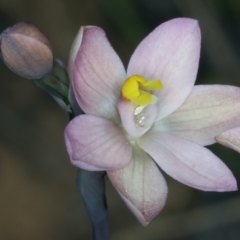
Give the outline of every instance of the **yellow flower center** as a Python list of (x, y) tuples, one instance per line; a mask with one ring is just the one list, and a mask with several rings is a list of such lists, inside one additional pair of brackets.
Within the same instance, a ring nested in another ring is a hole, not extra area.
[(159, 90), (163, 88), (163, 83), (159, 80), (147, 80), (143, 77), (139, 75), (134, 75), (126, 79), (122, 86), (122, 96), (127, 99), (131, 101), (134, 104), (138, 106), (146, 106), (150, 104), (154, 104), (157, 102), (158, 98), (154, 95), (148, 92)]

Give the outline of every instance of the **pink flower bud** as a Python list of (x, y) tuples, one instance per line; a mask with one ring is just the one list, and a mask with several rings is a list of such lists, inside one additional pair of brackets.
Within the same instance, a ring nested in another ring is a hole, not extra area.
[(18, 75), (24, 78), (29, 79), (39, 79), (43, 77), (49, 73), (52, 69), (53, 61), (53, 56), (50, 43), (46, 36), (40, 31), (38, 27), (30, 23), (21, 22), (16, 24), (12, 27), (7, 28), (1, 35), (1, 50), (2, 58), (4, 62), (8, 67), (12, 71)]

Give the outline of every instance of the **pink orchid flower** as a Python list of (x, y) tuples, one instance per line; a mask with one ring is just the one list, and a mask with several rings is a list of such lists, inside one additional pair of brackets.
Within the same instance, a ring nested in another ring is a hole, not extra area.
[(110, 180), (130, 209), (142, 224), (146, 225), (161, 211), (165, 204), (168, 190), (165, 179), (156, 164), (169, 175), (182, 183), (197, 189), (208, 191), (232, 191), (237, 190), (236, 181), (232, 173), (222, 161), (204, 146), (215, 143), (215, 137), (230, 129), (240, 127), (240, 89), (232, 86), (212, 85), (204, 85), (194, 86), (198, 68), (200, 52), (200, 29), (196, 20), (185, 18), (180, 18), (171, 20), (160, 25), (141, 42), (132, 55), (126, 72), (122, 63), (108, 41), (102, 28), (89, 26), (81, 28), (73, 44), (70, 55), (69, 70), (72, 86), (77, 102), (86, 114), (78, 116), (69, 123), (65, 131), (65, 139), (67, 148), (72, 164), (80, 168), (92, 171), (106, 170)]

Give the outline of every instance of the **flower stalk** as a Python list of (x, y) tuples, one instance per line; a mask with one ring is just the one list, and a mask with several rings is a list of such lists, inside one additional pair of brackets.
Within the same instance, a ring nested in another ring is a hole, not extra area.
[(105, 179), (104, 181), (105, 172), (94, 172), (81, 169), (78, 170), (77, 185), (83, 199), (84, 204), (92, 224), (93, 236), (93, 240), (108, 240), (109, 238), (108, 234), (109, 230), (108, 217), (108, 212), (106, 199), (105, 188)]

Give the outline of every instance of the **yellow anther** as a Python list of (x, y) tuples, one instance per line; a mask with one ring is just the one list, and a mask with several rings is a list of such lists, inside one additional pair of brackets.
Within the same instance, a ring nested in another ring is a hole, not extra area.
[(123, 97), (124, 97), (130, 100), (131, 99), (139, 96), (140, 94), (139, 87), (138, 83), (135, 78), (131, 77), (127, 78), (122, 87), (122, 93)]
[(128, 78), (127, 78), (122, 87), (122, 96), (127, 99), (129, 100), (136, 105), (141, 106), (146, 106), (150, 104), (155, 104), (157, 101), (157, 97), (148, 92), (142, 90), (153, 91), (159, 90), (163, 88), (163, 83), (159, 80), (154, 80), (148, 81), (143, 77), (139, 75), (134, 75)]
[(157, 90), (159, 90), (163, 88), (163, 85), (161, 81), (157, 80), (151, 80), (153, 81), (148, 81), (147, 85), (145, 86), (144, 87), (148, 90), (152, 91)]

